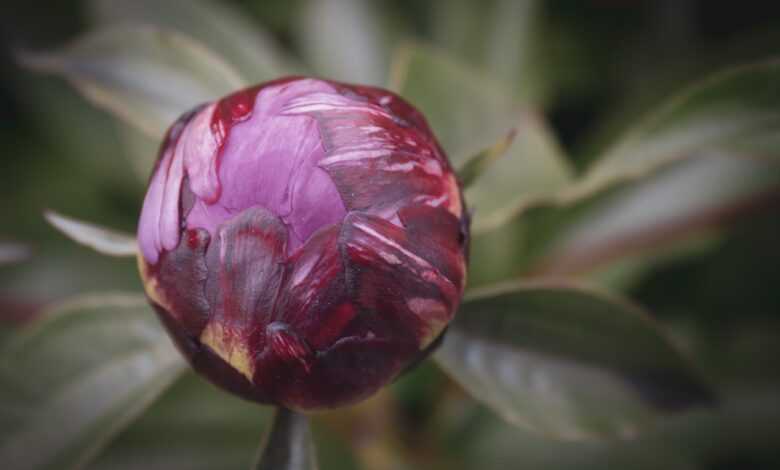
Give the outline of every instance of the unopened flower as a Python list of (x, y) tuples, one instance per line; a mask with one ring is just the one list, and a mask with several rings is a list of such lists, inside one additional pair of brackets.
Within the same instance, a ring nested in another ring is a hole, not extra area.
[(168, 131), (149, 185), (139, 224), (140, 266), (147, 293), (174, 340), (195, 369), (220, 386), (248, 399), (300, 409), (340, 406), (365, 398), (428, 354), (456, 311), (465, 283), (468, 219), (457, 180), (444, 154), (421, 114), (399, 97), (382, 89), (304, 78), (287, 78), (255, 86), (198, 108), (180, 118)]

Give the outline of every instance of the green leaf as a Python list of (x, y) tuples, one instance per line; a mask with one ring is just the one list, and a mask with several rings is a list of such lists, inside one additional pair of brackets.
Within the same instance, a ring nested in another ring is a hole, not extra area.
[(458, 171), (458, 176), (464, 189), (469, 188), (486, 170), (506, 153), (516, 136), (517, 130), (513, 129), (502, 139), (492, 146), (483, 150), (466, 160)]
[(486, 51), (486, 37), (490, 31), (492, 16), (488, 13), (492, 2), (475, 2), (467, 0), (433, 0), (431, 10), (436, 14), (431, 14), (431, 31), (434, 43), (448, 53), (464, 62), (477, 67), (482, 66)]
[(98, 454), (112, 439), (135, 419), (178, 378), (186, 365), (172, 345), (143, 296), (124, 294), (102, 294), (81, 297), (54, 308), (37, 323), (33, 324), (7, 343), (0, 357), (0, 372), (6, 391), (14, 390), (12, 402), (4, 395), (0, 415), (2, 439), (0, 446), (0, 467), (18, 469), (70, 469), (81, 468)]
[(132, 170), (141, 182), (145, 184), (148, 182), (153, 168), (157, 159), (160, 145), (158, 141), (151, 138), (137, 129), (120, 122), (115, 123), (117, 138), (120, 144), (120, 148), (123, 155), (132, 166)]
[(498, 0), (493, 12), (491, 27), (487, 33), (486, 66), (490, 74), (497, 77), (514, 88), (515, 95), (523, 102), (537, 102), (544, 93), (545, 84), (542, 79), (544, 67), (537, 63), (537, 29), (543, 4), (538, 0)]
[(553, 134), (541, 116), (528, 110), (519, 117), (517, 127), (517, 136), (509, 147), (505, 156), (486, 168), (473, 185), (466, 189), (465, 196), (470, 207), (475, 210), (474, 228), (478, 233), (480, 228), (491, 221), (503, 218), (516, 207), (530, 200), (550, 194), (566, 186), (569, 182), (572, 172)]
[(718, 468), (759, 469), (778, 468), (777, 437), (780, 432), (780, 402), (777, 398), (779, 390), (775, 387), (758, 387), (754, 384), (749, 387), (733, 389), (723, 395), (718, 407), (667, 421), (664, 425), (633, 440), (602, 442), (569, 442), (552, 440), (511, 427), (486, 415), (475, 429), (468, 429), (468, 440), (464, 445), (467, 453), (465, 468), (478, 468), (486, 470), (505, 470), (508, 462), (522, 462), (522, 468), (553, 470), (593, 470), (616, 469), (647, 470), (696, 470)]
[(308, 417), (283, 408), (278, 408), (270, 430), (266, 434), (257, 462), (252, 468), (259, 470), (316, 470), (318, 467), (311, 437), (311, 432)]
[(76, 249), (70, 241), (63, 239), (61, 243), (44, 243), (36, 244), (32, 256), (23, 262), (15, 265), (5, 266), (0, 271), (0, 297), (10, 301), (14, 300), (37, 310), (42, 305), (79, 294), (90, 290), (137, 289), (139, 285), (138, 268), (135, 258), (120, 258), (104, 256), (90, 250)]
[(483, 290), (465, 301), (435, 359), (476, 399), (487, 405), (509, 422), (551, 437), (566, 439), (634, 437), (667, 414), (711, 402), (712, 397), (680, 354), (668, 343), (652, 320), (636, 307), (623, 300), (584, 287), (552, 282), (506, 284)]
[[(600, 158), (589, 171), (586, 177), (590, 184), (627, 175), (642, 175), (670, 162), (696, 155), (702, 151), (721, 149), (730, 149), (732, 145), (770, 137), (776, 139), (780, 131), (780, 59), (768, 62), (739, 67), (722, 72), (708, 78), (673, 97), (643, 120), (638, 126), (631, 130)], [(780, 153), (776, 148), (771, 154), (757, 156), (778, 157)]]
[(136, 255), (138, 250), (136, 241), (134, 236), (109, 229), (59, 214), (55, 211), (47, 210), (44, 214), (45, 219), (62, 233), (78, 243), (89, 247), (102, 254), (120, 257), (131, 257)]
[(123, 0), (91, 0), (89, 11), (94, 22), (99, 26), (108, 25), (116, 26), (128, 23), (154, 25), (167, 29), (172, 29), (200, 41), (221, 58), (240, 72), (241, 76), (252, 83), (270, 80), (285, 75), (297, 72), (299, 68), (284, 52), (271, 35), (265, 32), (247, 16), (235, 11), (224, 2), (204, 0), (135, 0), (130, 2)]
[(466, 158), (492, 145), (517, 125), (518, 112), (512, 98), (512, 94), (500, 84), (483, 75), (479, 70), (470, 67), (434, 47), (408, 42), (397, 49), (393, 61), (394, 88), (423, 112), (454, 165), (459, 166)]
[(115, 440), (89, 468), (93, 470), (189, 470), (244, 469), (251, 465), (257, 448), (258, 430), (266, 428), (271, 422), (271, 408), (238, 398), (214, 386), (192, 371), (188, 372), (134, 423)]
[(537, 53), (536, 34), (540, 17), (540, 2), (536, 0), (501, 0), (476, 2), (468, 0), (436, 0), (431, 10), (435, 13), (431, 19), (434, 39), (437, 45), (467, 63), (483, 69), (491, 76), (504, 83), (521, 102), (538, 102), (545, 85), (541, 80), (542, 67), (537, 64)]
[(494, 163), (466, 193), (467, 202), (476, 210), (474, 224), (478, 226), (530, 198), (550, 194), (569, 183), (571, 170), (560, 148), (541, 115), (533, 111), (519, 108), (514, 102), (511, 93), (499, 83), (429, 47), (410, 44), (399, 49), (394, 66), (400, 93), (422, 111), (456, 167), (463, 165), (469, 155), (474, 155), (501, 142), (512, 129), (517, 129), (517, 135), (505, 156)]
[(772, 207), (780, 197), (780, 167), (773, 161), (740, 158), (722, 154), (712, 154), (680, 162), (663, 170), (653, 177), (622, 188), (594, 201), (571, 222), (555, 234), (545, 254), (534, 269), (536, 275), (563, 276), (608, 269), (614, 274), (603, 271), (601, 276), (614, 277), (618, 274), (622, 284), (669, 256), (660, 257), (664, 253), (678, 257), (697, 245), (691, 245), (684, 250), (673, 249), (685, 241), (706, 233), (717, 233), (720, 229), (749, 214)]
[(715, 75), (673, 97), (612, 146), (581, 179), (557, 192), (537, 195), (524, 199), (514, 206), (484, 219), (474, 226), (474, 233), (489, 232), (535, 208), (571, 205), (595, 196), (619, 184), (624, 184), (649, 177), (666, 166), (689, 158), (726, 153), (746, 158), (776, 159), (780, 154), (779, 147), (772, 145), (780, 136), (780, 61), (775, 60), (736, 68)]
[(312, 65), (319, 74), (332, 79), (380, 86), (384, 85), (389, 54), (386, 44), (386, 33), (383, 22), (383, 17), (376, 2), (367, 2), (359, 0), (316, 0), (305, 2), (302, 8), (298, 36), (306, 62)]
[(40, 53), (25, 52), (18, 55), (21, 63), (32, 69), (64, 77), (93, 103), (108, 110), (159, 141), (169, 125), (184, 112), (203, 102), (223, 95), (246, 84), (242, 78), (229, 66), (198, 42), (179, 33), (148, 26), (125, 26), (91, 33), (59, 51)]

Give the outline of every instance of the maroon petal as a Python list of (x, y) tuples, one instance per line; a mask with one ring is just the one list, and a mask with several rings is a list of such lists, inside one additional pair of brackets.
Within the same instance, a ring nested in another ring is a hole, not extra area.
[(357, 313), (357, 309), (350, 299), (346, 290), (343, 263), (338, 246), (339, 226), (332, 226), (317, 233), (289, 260), (285, 280), (284, 293), (277, 306), (276, 319), (285, 321), (315, 349), (321, 350), (330, 346), (341, 336), (344, 329), (351, 321)]
[(412, 352), (407, 345), (376, 337), (353, 337), (341, 339), (328, 349), (320, 353), (317, 361), (307, 375), (304, 386), (291, 387), (284, 394), (290, 402), (294, 402), (296, 408), (312, 408), (335, 407), (355, 402), (367, 398), (401, 371), (404, 360)]
[(286, 254), (286, 229), (278, 217), (260, 207), (254, 207), (243, 212), (219, 227), (216, 235), (207, 252), (207, 261), (211, 274), (206, 283), (206, 290), (212, 314), (200, 340), (226, 361), (247, 376), (252, 376), (254, 372), (254, 355), (264, 348), (264, 335), (251, 335), (270, 322), (282, 279)]
[(336, 87), (340, 93), (350, 98), (360, 100), (361, 98), (367, 100), (372, 104), (382, 108), (393, 117), (394, 121), (400, 125), (412, 125), (422, 132), (424, 136), (431, 136), (432, 132), (427, 122), (422, 114), (397, 95), (387, 90), (375, 87), (355, 85), (341, 85)]
[(430, 263), (456, 286), (462, 290), (465, 284), (466, 263), (463, 254), (467, 240), (467, 230), (462, 221), (446, 210), (425, 205), (406, 206), (399, 210), (399, 216), (411, 245), (415, 247), (416, 253)]
[(207, 261), (210, 269), (217, 274), (208, 280), (207, 287), (214, 316), (211, 320), (218, 320), (230, 324), (238, 324), (255, 323), (262, 320), (262, 316), (270, 317), (280, 284), (286, 253), (287, 230), (278, 217), (262, 207), (248, 209), (219, 227), (216, 238), (209, 248)]
[(155, 304), (155, 309), (161, 321), (177, 348), (197, 372), (214, 384), (227, 390), (232, 393), (245, 399), (263, 403), (270, 403), (274, 400), (267, 391), (256, 387), (248, 377), (211, 348), (203, 345), (200, 341), (186, 334), (179, 324), (164, 310)]
[(186, 230), (183, 242), (179, 243), (175, 250), (163, 253), (161, 257), (162, 262), (147, 268), (146, 279), (154, 279), (155, 286), (153, 290), (158, 298), (152, 299), (180, 324), (188, 335), (195, 337), (199, 336), (208, 321), (210, 313), (209, 304), (205, 295), (205, 283), (208, 275), (208, 271), (205, 260), (205, 255), (210, 239), (208, 232), (199, 230)]
[(457, 209), (460, 213), (460, 195), (446, 159), (431, 138), (417, 127), (411, 126), (387, 109), (368, 100), (356, 101), (348, 96), (330, 93), (314, 92), (293, 99), (284, 109), (284, 113), (291, 116), (306, 115), (317, 119), (326, 155), (319, 163), (332, 178), (348, 210), (359, 210), (391, 218), (401, 206), (414, 202), (425, 202), (431, 205)]
[[(413, 341), (420, 350), (437, 337), (453, 314), (461, 291), (431, 263), (417, 254), (417, 247), (413, 246), (403, 229), (390, 222), (374, 216), (351, 212), (343, 222), (341, 242), (346, 264), (345, 272), (349, 293), (359, 307), (367, 312), (356, 319), (354, 327), (358, 329), (373, 328), (367, 331), (382, 337), (402, 342)], [(350, 334), (349, 328), (344, 334)]]

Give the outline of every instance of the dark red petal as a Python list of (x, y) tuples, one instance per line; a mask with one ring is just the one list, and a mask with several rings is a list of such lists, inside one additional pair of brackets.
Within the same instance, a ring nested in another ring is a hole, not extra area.
[(165, 310), (155, 304), (154, 306), (158, 316), (178, 349), (197, 372), (216, 385), (248, 400), (252, 400), (262, 403), (271, 403), (272, 399), (266, 390), (255, 387), (248, 378), (208, 347), (204, 346), (197, 340), (185, 333), (179, 324), (172, 319)]
[(151, 268), (150, 276), (155, 278), (156, 289), (160, 299), (166, 305), (161, 305), (184, 329), (186, 333), (195, 337), (199, 336), (208, 321), (210, 308), (204, 290), (208, 272), (205, 260), (205, 255), (210, 239), (208, 232), (204, 230), (187, 230), (176, 249), (162, 254), (160, 262)]
[(301, 408), (310, 408), (335, 407), (355, 402), (371, 395), (401, 371), (403, 363), (401, 359), (413, 353), (409, 345), (374, 337), (347, 337), (341, 339), (330, 348), (320, 353), (314, 366), (308, 374), (305, 385), (291, 388), (284, 397)]
[[(283, 362), (289, 365), (301, 365), (305, 371), (309, 372), (312, 362), (315, 358), (314, 353), (306, 342), (299, 337), (288, 325), (282, 322), (273, 322), (268, 325), (265, 330), (268, 346), (275, 356)], [(265, 370), (260, 372), (265, 374)]]
[(430, 135), (399, 120), (391, 111), (369, 100), (318, 92), (313, 92), (294, 99), (283, 109), (286, 115), (307, 115), (316, 119), (327, 157), (318, 162), (332, 178), (347, 209), (365, 211), (388, 218), (394, 218), (397, 210), (403, 205), (425, 201), (434, 205), (460, 208), (460, 194), (452, 188), (454, 183), (448, 162)]
[[(374, 216), (357, 213), (349, 213), (342, 226), (341, 243), (346, 265), (345, 271), (349, 293), (363, 312), (355, 321), (355, 327), (362, 329), (375, 327), (376, 335), (396, 341), (414, 341), (419, 349), (427, 346), (438, 334), (453, 315), (461, 291), (431, 263), (416, 253), (418, 248), (414, 246), (403, 229), (390, 222)], [(351, 333), (348, 328), (344, 334)]]
[(255, 207), (247, 210), (220, 226), (207, 254), (207, 261), (211, 274), (206, 284), (206, 290), (212, 310), (211, 324), (219, 324), (225, 335), (235, 335), (248, 346), (246, 335), (256, 327), (264, 327), (270, 320), (277, 297), (283, 274), (286, 251), (287, 230), (278, 217), (261, 207)]
[(432, 135), (429, 125), (421, 113), (399, 96), (387, 90), (379, 88), (366, 86), (341, 84), (338, 88), (339, 92), (347, 96), (365, 98), (373, 104), (381, 107), (393, 116), (400, 120), (407, 122), (423, 132), (426, 135)]
[(399, 217), (406, 230), (406, 234), (412, 246), (416, 246), (416, 253), (429, 262), (440, 272), (457, 286), (463, 287), (466, 268), (463, 252), (467, 236), (463, 232), (462, 221), (445, 209), (423, 205), (406, 206), (399, 210)]
[(447, 194), (447, 189), (441, 177), (440, 171), (432, 170), (417, 158), (397, 153), (389, 153), (384, 156), (354, 161), (327, 163), (322, 164), (335, 183), (347, 208), (353, 210), (367, 211), (373, 214), (392, 217), (401, 207), (420, 201), (437, 199)]
[(317, 351), (329, 347), (342, 335), (342, 331), (358, 312), (352, 303), (346, 293), (343, 263), (338, 247), (339, 226), (332, 226), (318, 232), (298, 251), (289, 259), (282, 296), (278, 302), (275, 319), (287, 323)]
[(217, 101), (214, 113), (211, 118), (210, 125), (211, 130), (216, 140), (218, 149), (217, 154), (217, 159), (219, 159), (226, 140), (232, 128), (237, 124), (250, 118), (255, 105), (255, 101), (258, 95), (263, 89), (276, 86), (282, 86), (289, 83), (297, 81), (300, 77), (291, 76), (281, 78), (243, 89), (226, 96)]

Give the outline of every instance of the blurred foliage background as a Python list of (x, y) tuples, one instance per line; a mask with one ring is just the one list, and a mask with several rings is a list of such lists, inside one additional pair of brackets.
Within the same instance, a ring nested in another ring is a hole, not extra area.
[[(622, 291), (650, 311), (725, 398), (720, 413), (681, 417), (635, 439), (586, 442), (557, 441), (508, 425), (477, 404), (432, 364), (425, 364), (362, 406), (317, 417), (314, 427), (322, 469), (463, 468), (585, 468), (756, 469), (780, 467), (780, 366), (780, 198), (777, 159), (767, 164), (681, 162), (661, 171), (657, 176), (611, 189), (588, 203), (561, 211), (532, 210), (500, 230), (486, 230), (474, 238), (471, 287), (521, 276), (569, 275)], [(465, 136), (471, 125), (491, 126), (469, 102), (474, 115), (454, 116), (435, 102), (473, 96), (460, 88), (509, 89), (511, 104), (498, 94), (487, 110), (516, 105), (540, 110), (560, 143), (531, 143), (555, 149), (574, 175), (582, 174), (608, 147), (664, 99), (718, 70), (780, 56), (780, 3), (691, 0), (395, 1), (240, 0), (220, 3), (288, 53), (292, 70), (311, 70), (331, 78), (391, 86), (416, 73), (423, 77), (401, 90), (435, 122), (447, 122), (450, 156), (459, 161), (493, 141), (470, 143)], [(46, 224), (41, 214), (47, 208), (133, 233), (145, 187), (136, 155), (145, 154), (147, 167), (154, 155), (154, 143), (85, 100), (63, 80), (20, 68), (15, 52), (57, 48), (100, 23), (122, 22), (124, 13), (138, 19), (131, 2), (67, 1), (37, 2), (6, 0), (1, 7), (0, 94), (0, 208), (0, 317), (3, 336), (34, 316), (43, 305), (84, 291), (141, 291), (134, 260), (105, 258), (69, 241)], [(228, 397), (188, 375), (117, 439), (90, 468), (244, 468), (253, 454), (268, 411)], [(501, 185), (485, 186), (488, 194), (471, 193), (482, 208), (505, 201)], [(212, 48), (221, 38), (215, 26), (190, 24)], [(544, 190), (560, 183), (520, 177), (516, 185)], [(216, 51), (239, 63), (254, 47)], [(437, 83), (426, 70), (452, 70), (452, 84)], [(780, 140), (773, 133), (761, 149), (777, 157)], [(159, 8), (190, 8), (190, 3), (165, 1)], [(490, 137), (495, 140), (515, 124), (508, 121)], [(479, 71), (458, 82), (460, 68)]]

